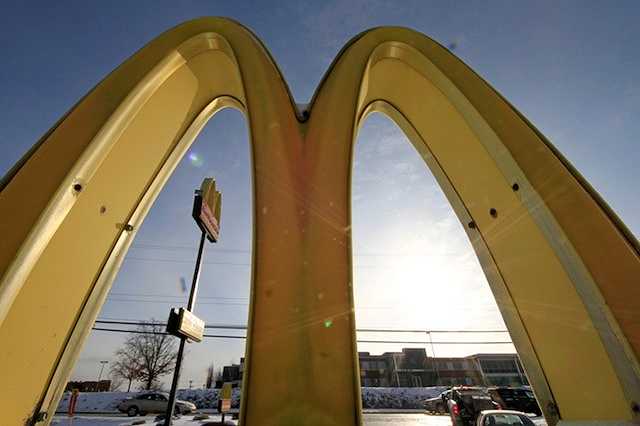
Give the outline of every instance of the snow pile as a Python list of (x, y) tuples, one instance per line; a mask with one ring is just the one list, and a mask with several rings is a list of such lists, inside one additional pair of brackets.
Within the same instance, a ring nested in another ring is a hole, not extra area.
[[(423, 400), (436, 396), (448, 388), (444, 387), (389, 388), (373, 387), (364, 387), (362, 391), (363, 408), (380, 409), (416, 409), (423, 408)], [(81, 393), (78, 397), (75, 411), (79, 413), (104, 413), (117, 412), (117, 407), (121, 401), (129, 397), (134, 397), (145, 392), (101, 392), (97, 393)], [(177, 399), (193, 402), (200, 409), (217, 409), (219, 389), (179, 389)], [(71, 393), (66, 391), (56, 411), (63, 414), (67, 412)], [(240, 402), (240, 389), (234, 387), (231, 406), (235, 409), (239, 408)]]
[[(157, 425), (159, 422), (155, 420), (155, 416), (140, 417), (129, 419), (121, 417), (116, 417), (112, 415), (103, 416), (97, 415), (80, 415), (69, 418), (65, 415), (56, 415), (52, 421), (52, 425), (59, 426), (130, 426), (134, 424), (148, 425)], [(172, 426), (205, 426), (210, 425), (214, 422), (220, 422), (222, 418), (218, 415), (209, 415), (209, 418), (196, 420), (193, 416), (183, 416), (172, 421)], [(237, 422), (232, 420), (228, 417), (224, 420), (233, 424), (237, 424)]]
[[(117, 407), (121, 401), (127, 398), (139, 394), (133, 392), (129, 393), (125, 392), (93, 392), (89, 393), (80, 393), (76, 402), (75, 412), (96, 413), (104, 413), (117, 411)], [(65, 392), (60, 402), (56, 411), (65, 413), (68, 412), (69, 401), (71, 396), (71, 392)]]
[(376, 387), (364, 387), (362, 390), (362, 398), (363, 408), (372, 409), (419, 409), (424, 407), (423, 402), (427, 399), (437, 396), (444, 391), (448, 389), (447, 387), (414, 387), (410, 388)]
[[(194, 403), (199, 409), (217, 409), (218, 399), (218, 395), (221, 389), (180, 389), (176, 398)], [(233, 388), (231, 403), (231, 409), (237, 409), (240, 405), (240, 395), (241, 393), (239, 388)]]
[[(122, 400), (140, 395), (147, 391), (140, 392), (102, 392), (80, 393), (76, 403), (75, 412), (84, 413), (101, 413), (118, 412), (117, 407)], [(200, 409), (217, 409), (219, 389), (178, 389), (177, 399), (193, 402)], [(71, 392), (65, 392), (57, 408), (56, 412), (61, 413), (67, 413)], [(233, 388), (231, 408), (239, 408), (240, 398), (240, 390), (237, 388)]]

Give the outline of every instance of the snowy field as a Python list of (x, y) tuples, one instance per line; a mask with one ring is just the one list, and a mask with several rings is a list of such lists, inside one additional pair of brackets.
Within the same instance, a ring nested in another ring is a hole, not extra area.
[[(363, 409), (421, 409), (423, 400), (439, 395), (446, 387), (427, 387), (425, 388), (362, 388)], [(76, 413), (117, 413), (117, 406), (123, 399), (140, 394), (140, 392), (101, 392), (97, 393), (80, 393), (76, 405)], [(183, 389), (178, 391), (178, 399), (192, 402), (200, 409), (213, 409), (217, 407), (217, 397), (219, 389)], [(67, 413), (70, 393), (66, 392), (63, 397), (57, 409), (57, 413)], [(239, 408), (240, 398), (239, 389), (234, 389), (232, 400), (232, 408)]]
[[(123, 416), (109, 416), (87, 415), (78, 415), (71, 418), (61, 415), (56, 415), (52, 421), (52, 425), (59, 426), (119, 426), (142, 425), (154, 425), (160, 422), (155, 420), (155, 416), (150, 416), (130, 418)], [(219, 415), (209, 415), (207, 419), (194, 420), (194, 416), (184, 416), (179, 419), (175, 419), (172, 423), (173, 426), (198, 426), (210, 424), (213, 422), (220, 422), (221, 418)], [(237, 421), (230, 421), (229, 424), (237, 424)], [(229, 419), (227, 415), (225, 422)]]

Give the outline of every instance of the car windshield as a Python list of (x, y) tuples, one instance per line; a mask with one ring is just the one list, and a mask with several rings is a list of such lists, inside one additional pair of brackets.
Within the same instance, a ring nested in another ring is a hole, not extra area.
[(466, 396), (484, 396), (484, 397), (488, 396), (487, 392), (483, 390), (477, 389), (468, 389), (466, 390), (462, 390), (458, 391), (461, 395)]
[(491, 414), (486, 416), (483, 425), (486, 426), (532, 426), (534, 423), (529, 419), (523, 416), (514, 414)]

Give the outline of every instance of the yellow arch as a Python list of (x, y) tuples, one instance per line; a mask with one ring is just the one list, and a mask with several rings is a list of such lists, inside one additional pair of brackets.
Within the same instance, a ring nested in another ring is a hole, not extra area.
[(254, 234), (251, 302), (241, 416), (244, 425), (321, 424), (349, 425), (361, 422), (351, 282), (350, 224), (350, 182), (352, 147), (359, 124), (370, 111), (385, 112), (401, 126), (435, 174), (467, 229), (549, 423), (565, 420), (630, 420), (633, 416), (632, 404), (640, 400), (639, 369), (640, 327), (633, 317), (638, 308), (640, 265), (638, 243), (583, 179), (521, 115), (458, 59), (424, 35), (403, 28), (378, 28), (355, 37), (338, 56), (314, 97), (308, 120), (297, 111), (279, 71), (260, 42), (241, 25), (222, 18), (204, 18), (182, 24), (157, 38), (112, 73), (60, 120), (3, 180), (0, 195), (0, 272), (0, 375), (3, 384), (0, 405), (3, 416), (14, 424), (34, 422), (40, 412), (53, 413), (84, 338), (88, 334), (135, 232), (168, 176), (207, 120), (221, 108), (234, 107), (246, 113), (251, 134), (254, 187)]

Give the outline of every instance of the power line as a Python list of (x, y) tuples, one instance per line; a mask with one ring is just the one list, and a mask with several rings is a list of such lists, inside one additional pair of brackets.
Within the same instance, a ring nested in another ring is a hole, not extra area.
[[(149, 303), (166, 304), (179, 303), (185, 299), (186, 295), (168, 294), (155, 294), (116, 292), (110, 292), (107, 301), (131, 303)], [(208, 305), (248, 306), (249, 297), (209, 296), (199, 296), (199, 304)], [(357, 310), (390, 310), (395, 309), (393, 306), (356, 306)], [(464, 333), (468, 332), (466, 329), (459, 332)], [(497, 332), (503, 332), (504, 330), (494, 331)], [(494, 305), (492, 304), (482, 304), (485, 305)], [(222, 302), (213, 302), (219, 300)]]
[[(135, 325), (135, 326), (147, 324), (150, 325), (155, 325), (166, 326), (166, 323), (160, 322), (144, 322), (128, 321), (106, 320), (101, 320), (99, 319), (94, 322), (102, 324), (127, 325)], [(238, 325), (223, 325), (207, 324), (204, 328), (213, 329), (218, 329), (241, 330), (246, 330), (248, 326)]]
[[(143, 262), (168, 263), (189, 264), (193, 264), (193, 259), (188, 260), (186, 259), (175, 259), (152, 257), (143, 257), (127, 256), (126, 260), (130, 261)], [(244, 267), (250, 267), (253, 265), (249, 262), (242, 263), (238, 262), (218, 261), (206, 261), (202, 264), (213, 265), (222, 265)], [(394, 269), (394, 265), (362, 265), (355, 262), (353, 266), (359, 269)]]
[(431, 342), (427, 341), (398, 341), (376, 340), (357, 340), (357, 343), (369, 343), (392, 344), (414, 344), (429, 345), (433, 344), (442, 345), (487, 345), (510, 344), (514, 343), (510, 341), (489, 341), (467, 342), (463, 342), (445, 341), (441, 342), (435, 341)]
[[(442, 330), (394, 329), (379, 329), (365, 328), (363, 329), (356, 329), (357, 332), (376, 333), (439, 333), (443, 334), (448, 333), (452, 334), (463, 333), (480, 333), (484, 334), (495, 333), (508, 333), (508, 330)], [(155, 325), (166, 326), (166, 323), (160, 322), (128, 321), (130, 320), (111, 320), (99, 319), (94, 322), (101, 324), (126, 325), (138, 326), (141, 325)], [(248, 326), (244, 325), (209, 324), (205, 324), (205, 329), (218, 329), (241, 330), (246, 330)]]
[[(155, 294), (131, 293), (114, 292), (110, 292), (109, 295), (112, 296), (135, 297), (149, 297), (172, 298), (178, 298), (183, 299), (187, 296), (183, 295), (179, 295)], [(199, 296), (198, 299), (209, 299), (232, 300), (248, 300), (248, 297), (235, 297), (213, 296)]]
[[(107, 300), (109, 302), (128, 303), (143, 303), (166, 304), (170, 305), (180, 303), (182, 299), (180, 300), (175, 299), (173, 300), (159, 300), (137, 299), (131, 298), (127, 299), (108, 297)], [(198, 303), (198, 305), (211, 305), (234, 306), (249, 306), (249, 303), (231, 302), (221, 302), (203, 301)], [(387, 306), (367, 306), (363, 307), (358, 307), (359, 310), (389, 310), (394, 308)]]
[[(178, 300), (164, 300), (166, 301), (158, 300), (129, 299), (109, 298), (108, 297), (108, 301), (123, 303), (146, 303), (165, 304), (169, 304), (169, 305), (178, 303)], [(215, 302), (205, 301), (203, 302), (198, 302), (198, 305), (213, 305), (236, 306), (248, 306), (248, 303), (224, 302)]]
[[(360, 253), (354, 253), (352, 257), (416, 257), (427, 256), (452, 257), (464, 255), (467, 253), (443, 252), (425, 252), (413, 253), (391, 252), (364, 252)], [(168, 244), (150, 243), (143, 242), (139, 243), (133, 243), (131, 247), (133, 248), (168, 251), (188, 251), (192, 252), (197, 251), (195, 247), (187, 245)], [(251, 254), (251, 249), (225, 248), (213, 248), (208, 250), (209, 251), (217, 253), (238, 253)]]
[[(141, 334), (164, 335), (168, 335), (170, 334), (165, 332), (147, 331), (137, 330), (115, 329), (98, 327), (94, 327), (91, 329), (98, 331), (116, 332), (125, 333)], [(210, 338), (218, 338), (239, 339), (246, 339), (246, 336), (219, 335), (214, 335), (204, 334), (203, 337)]]
[[(180, 263), (193, 264), (193, 259), (189, 260), (174, 259), (156, 258), (140, 258), (132, 256), (127, 256), (126, 260), (145, 262), (168, 263)], [(221, 261), (206, 261), (202, 264), (215, 265), (223, 265), (236, 266), (249, 267), (252, 265), (249, 263), (225, 262)]]
[[(426, 341), (398, 341), (376, 340), (356, 340), (357, 343), (397, 344), (401, 344), (448, 345), (487, 345), (512, 344), (512, 341), (499, 341), (491, 342), (487, 341), (471, 342), (457, 342), (445, 341), (441, 342), (433, 341), (430, 342)], [(118, 329), (97, 327), (93, 327), (92, 329), (98, 331), (141, 334), (168, 335), (168, 333), (164, 332)], [(204, 338), (244, 339), (246, 339), (246, 336), (220, 335), (203, 334)]]
[[(133, 243), (131, 248), (137, 248), (154, 250), (173, 251), (197, 251), (193, 246), (183, 245), (154, 244), (146, 243)], [(220, 248), (219, 248), (211, 248), (206, 251), (217, 252), (242, 253), (250, 254), (251, 250), (247, 249)]]
[(416, 329), (412, 330), (386, 329), (358, 329), (355, 331), (364, 332), (373, 332), (392, 333), (396, 332), (409, 333), (452, 333), (450, 334), (459, 333), (508, 333), (508, 330), (423, 330), (425, 329), (420, 330)]

